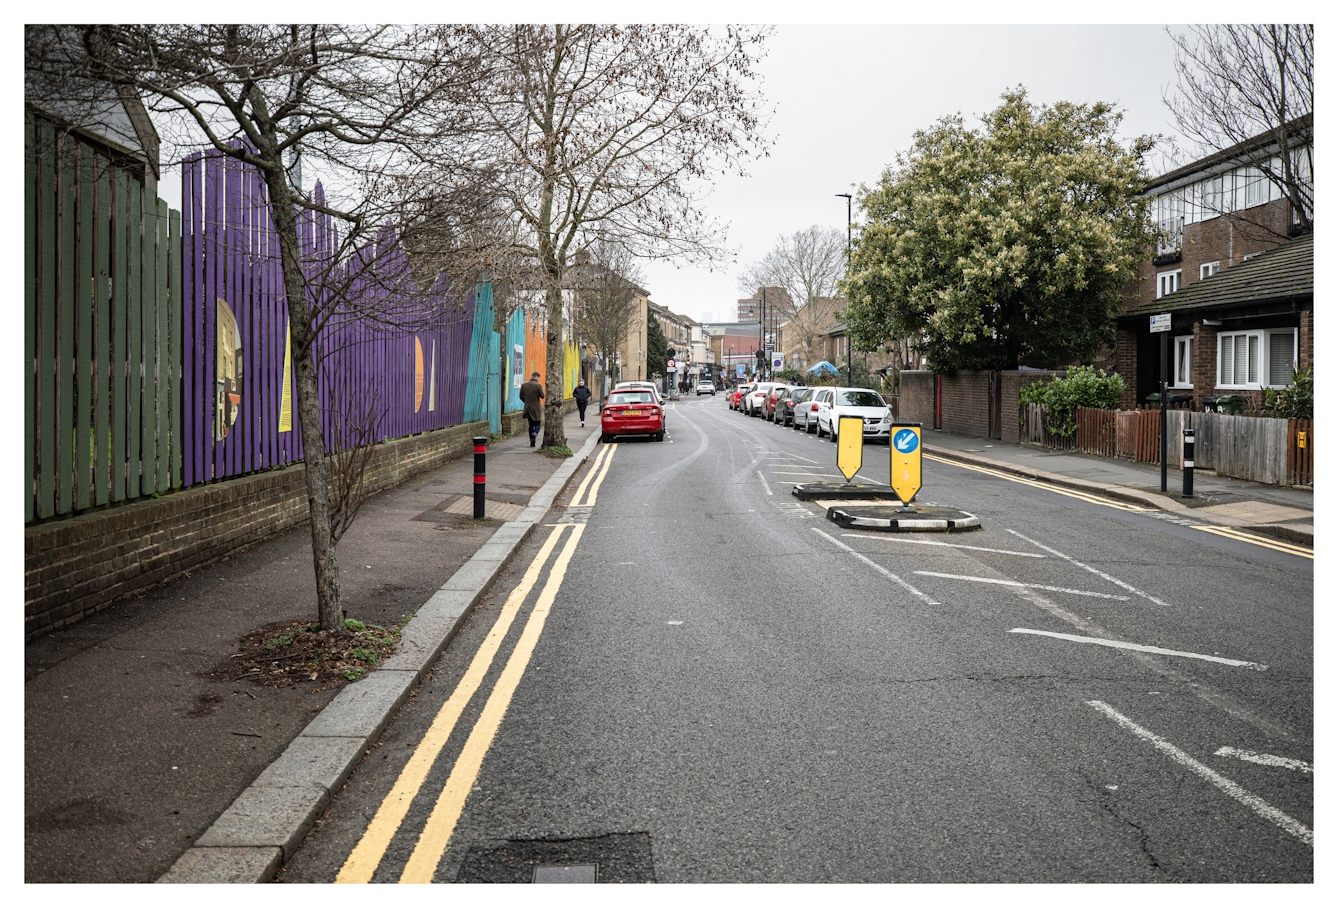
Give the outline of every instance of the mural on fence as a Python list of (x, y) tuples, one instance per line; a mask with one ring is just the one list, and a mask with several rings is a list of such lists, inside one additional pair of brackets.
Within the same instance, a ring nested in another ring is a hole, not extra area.
[[(25, 522), (293, 463), (302, 458), (289, 320), (266, 187), (257, 171), (217, 152), (198, 152), (183, 164), (183, 212), (169, 211), (164, 201), (146, 196), (142, 185), (89, 147), (67, 141), (59, 154), (36, 151), (56, 148), (53, 129), (30, 121), (25, 130), (25, 379)], [(487, 282), (460, 294), (440, 274), (425, 294), (412, 282), (406, 259), (387, 231), (346, 262), (332, 263), (340, 239), (330, 215), (303, 212), (298, 224), (303, 259), (337, 276), (342, 299), (323, 299), (331, 314), (316, 344), (323, 436), (331, 449), (347, 446), (371, 427), (382, 441), (478, 420), (499, 431), (501, 411), (520, 410), (519, 385), (533, 370), (545, 377), (546, 335), (535, 315), (518, 308), (501, 333), (494, 330), (492, 287)], [(416, 307), (431, 314), (407, 327), (370, 323), (355, 312), (372, 304), (384, 312)], [(580, 363), (569, 353), (563, 388), (569, 395)], [(324, 203), (323, 187), (316, 185), (313, 201)]]
[[(301, 426), (292, 417), (295, 394), (290, 330), (274, 229), (264, 183), (256, 170), (214, 152), (191, 156), (183, 167), (183, 285), (185, 486), (299, 461), (302, 456)], [(435, 314), (424, 330), (365, 322), (342, 300), (323, 299), (333, 312), (316, 345), (323, 436), (332, 449), (351, 443), (369, 411), (379, 416), (375, 432), (382, 441), (464, 422), (467, 379), (487, 363), (475, 364), (470, 348), (474, 325), (474, 293), (456, 300), (441, 275), (424, 295), (410, 281), (407, 261), (388, 232), (358, 252), (355, 263), (330, 264), (340, 238), (330, 215), (304, 212), (298, 227), (303, 259), (331, 271), (348, 299), (362, 306), (378, 301), (383, 311), (418, 305)], [(485, 287), (479, 298), (486, 297), (490, 325), (491, 291)], [(316, 185), (315, 202), (324, 202), (323, 187)]]

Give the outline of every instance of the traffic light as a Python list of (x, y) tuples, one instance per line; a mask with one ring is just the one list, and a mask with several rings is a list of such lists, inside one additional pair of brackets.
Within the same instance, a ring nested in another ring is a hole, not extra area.
[(759, 366), (764, 366), (766, 362), (767, 356), (766, 352), (763, 350), (757, 350), (755, 356), (756, 360)]

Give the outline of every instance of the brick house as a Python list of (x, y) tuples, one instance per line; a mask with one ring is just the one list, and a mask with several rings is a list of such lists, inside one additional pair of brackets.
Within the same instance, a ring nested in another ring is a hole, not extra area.
[[(1264, 388), (1286, 386), (1294, 363), (1310, 366), (1313, 289), (1313, 236), (1301, 236), (1289, 201), (1258, 167), (1243, 162), (1266, 160), (1275, 149), (1266, 135), (1165, 174), (1150, 182), (1143, 192), (1158, 229), (1157, 242), (1126, 291), (1124, 309), (1118, 317), (1113, 366), (1127, 381), (1119, 406), (1132, 409), (1157, 391), (1160, 377), (1160, 338), (1149, 330), (1150, 314), (1172, 313), (1168, 355), (1168, 383), (1175, 393), (1191, 396), (1193, 409), (1202, 409), (1203, 398), (1238, 393), (1260, 403)], [(1293, 151), (1293, 160), (1305, 180), (1312, 183), (1309, 141)], [(1286, 254), (1277, 247), (1297, 247)]]

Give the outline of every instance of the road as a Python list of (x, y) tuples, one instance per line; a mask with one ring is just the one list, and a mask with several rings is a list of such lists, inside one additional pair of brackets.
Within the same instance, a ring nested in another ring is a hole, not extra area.
[[(983, 529), (967, 534), (894, 536), (844, 531), (789, 493), (793, 483), (835, 473), (835, 444), (731, 412), (716, 396), (674, 403), (666, 443), (628, 439), (599, 449), (362, 764), (279, 878), (288, 881), (530, 881), (535, 868), (597, 864), (601, 882), (1306, 881), (1313, 879), (1313, 573), (1310, 559), (1200, 531), (1166, 515), (927, 459), (922, 499), (979, 515)], [(888, 448), (869, 446), (862, 477), (887, 481)]]

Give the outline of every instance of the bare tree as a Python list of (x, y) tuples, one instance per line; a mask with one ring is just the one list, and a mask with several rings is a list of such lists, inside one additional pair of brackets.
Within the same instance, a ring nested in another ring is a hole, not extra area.
[(744, 269), (739, 280), (739, 288), (747, 293), (763, 287), (780, 287), (785, 293), (779, 300), (768, 299), (768, 306), (775, 302), (780, 319), (786, 320), (786, 353), (799, 353), (806, 363), (813, 358), (819, 337), (840, 309), (841, 302), (837, 297), (837, 284), (845, 273), (846, 237), (839, 229), (814, 225), (791, 234), (778, 237), (775, 246), (763, 258)]
[[(361, 470), (340, 468), (333, 499), (318, 394), (318, 339), (332, 318), (363, 318), (401, 326), (435, 316), (409, 270), (384, 265), (397, 259), (398, 234), (381, 233), (387, 220), (405, 217), (431, 170), (437, 185), (469, 174), (449, 167), (452, 160), (471, 160), (481, 148), (478, 129), (459, 116), (459, 100), (470, 92), (484, 64), (458, 29), (323, 25), (72, 25), (80, 53), (49, 64), (49, 75), (71, 74), (142, 93), (160, 110), (186, 124), (218, 152), (257, 168), (264, 181), (280, 251), (281, 274), (289, 317), (297, 392), (296, 407), (303, 440), (320, 627), (343, 626), (335, 543), (356, 510), (357, 486), (349, 478)], [(339, 244), (305, 257), (297, 236), (303, 213), (324, 212), (340, 221)], [(410, 301), (392, 311), (344, 292), (353, 277), (384, 280), (409, 293)], [(328, 200), (305, 193), (291, 172), (300, 155), (337, 188)], [(348, 401), (346, 427), (354, 436), (375, 426), (374, 402)], [(424, 231), (433, 218), (420, 207), (421, 218), (407, 217), (403, 232)]]
[(599, 232), (639, 257), (678, 257), (709, 262), (720, 259), (722, 229), (700, 206), (711, 176), (729, 171), (741, 172), (748, 158), (764, 153), (762, 99), (750, 86), (767, 31), (729, 27), (721, 30), (676, 26), (517, 25), (478, 27), (472, 31), (491, 68), (480, 76), (475, 90), (481, 116), (502, 136), (503, 153), (512, 168), (502, 186), (518, 228), (517, 248), (535, 262), (544, 293), (548, 330), (544, 447), (566, 445), (561, 415), (564, 347), (563, 290), (568, 267)]
[(1256, 168), (1289, 200), (1297, 225), (1306, 233), (1313, 228), (1313, 146), (1314, 24), (1284, 25), (1219, 25), (1191, 27), (1184, 35), (1167, 29), (1176, 46), (1177, 92), (1164, 99), (1182, 133), (1199, 145), (1202, 153), (1222, 152), (1235, 163)]
[(590, 260), (573, 268), (574, 283), (577, 293), (576, 325), (578, 331), (602, 356), (607, 374), (614, 362), (619, 347), (627, 337), (634, 323), (637, 312), (636, 299), (647, 294), (639, 285), (645, 281), (635, 258), (619, 245), (600, 239), (590, 249)]

